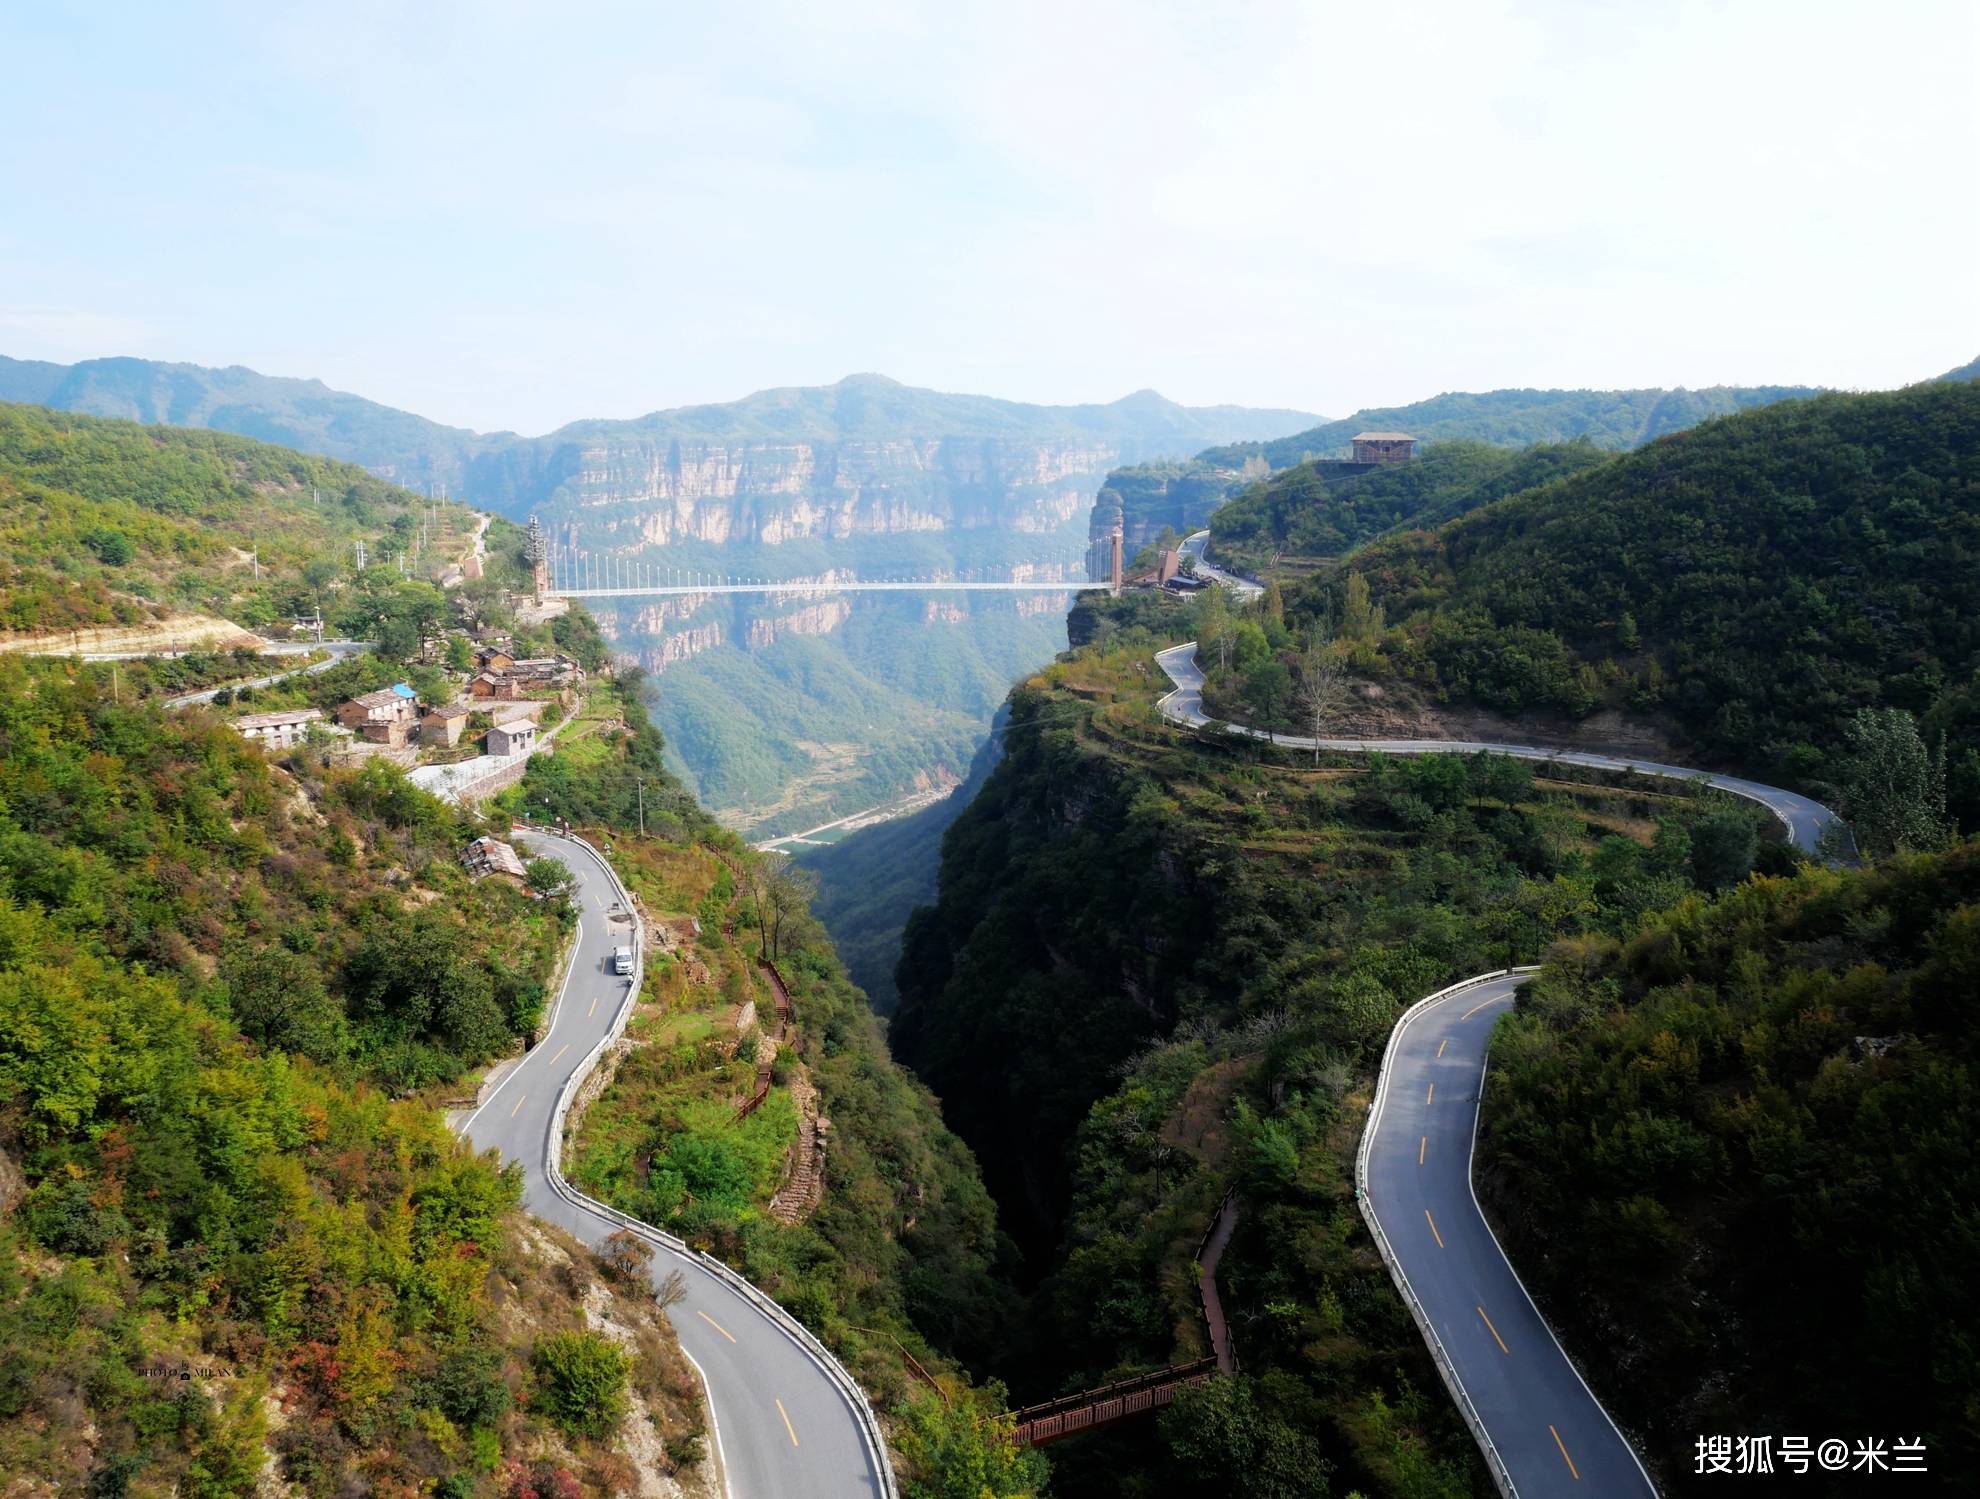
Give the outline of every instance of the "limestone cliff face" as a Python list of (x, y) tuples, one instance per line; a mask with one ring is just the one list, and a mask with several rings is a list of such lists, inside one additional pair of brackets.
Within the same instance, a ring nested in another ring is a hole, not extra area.
[(766, 648), (782, 638), (793, 635), (825, 635), (836, 629), (851, 616), (853, 608), (850, 598), (840, 595), (822, 599), (789, 613), (753, 618), (748, 621), (745, 643), (751, 650)]
[(647, 637), (646, 642), (636, 653), (639, 664), (650, 673), (658, 675), (669, 667), (722, 644), (725, 636), (722, 624), (717, 620), (664, 634)]
[(1056, 617), (1063, 616), (1071, 606), (1074, 595), (1069, 592), (1064, 594), (1017, 594), (1013, 596), (1015, 609), (1018, 616), (1023, 618), (1048, 615)]
[(1055, 531), (1082, 514), (1099, 479), (1121, 456), (1117, 444), (952, 438), (871, 442), (667, 441), (600, 440), (584, 447), (559, 493), (559, 508), (574, 529), (616, 546), (661, 546), (684, 540), (775, 544), (798, 539), (993, 528), (1034, 534)]
[(709, 594), (688, 594), (657, 597), (640, 602), (637, 606), (622, 603), (616, 611), (608, 609), (599, 610), (600, 631), (613, 641), (625, 636), (658, 635), (691, 618), (716, 596)]

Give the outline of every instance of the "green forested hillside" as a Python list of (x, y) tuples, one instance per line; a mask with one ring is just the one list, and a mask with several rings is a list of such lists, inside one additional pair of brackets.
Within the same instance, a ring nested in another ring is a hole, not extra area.
[[(976, 1491), (943, 1487), (972, 1463), (1009, 1464), (975, 1421), (1000, 1409), (1001, 1391), (968, 1380), (1009, 1337), (1008, 1247), (974, 1161), (923, 1086), (891, 1059), (879, 1022), (808, 906), (812, 884), (782, 856), (760, 854), (711, 820), (659, 764), (660, 740), (634, 699), (625, 702), (626, 736), (601, 736), (595, 754), (539, 756), (499, 803), (604, 830), (618, 868), (657, 920), (679, 926), (692, 915), (701, 927), (688, 946), (652, 957), (644, 1001), (627, 1030), (636, 1045), (573, 1132), (567, 1169), (588, 1191), (719, 1252), (829, 1342), (893, 1419), (920, 1497)], [(797, 1022), (773, 1068), (774, 1087), (763, 1109), (739, 1127), (733, 1107), (767, 1041), (754, 1029), (740, 1042), (728, 1019), (746, 998), (772, 1010), (756, 959), (771, 950), (790, 985)], [(801, 1069), (831, 1130), (824, 1185), (816, 1210), (789, 1224), (764, 1211), (800, 1121), (793, 1074)], [(945, 1388), (934, 1397), (902, 1356), (903, 1345)]]
[(0, 630), (41, 631), (139, 622), (158, 613), (187, 609), (221, 615), (250, 628), (335, 603), (332, 585), (357, 575), (353, 542), (366, 542), (370, 564), (390, 570), (395, 585), (401, 556), (417, 561), (412, 577), (430, 577), (466, 550), (474, 527), (470, 513), (456, 505), (432, 505), (355, 467), (233, 436), (96, 419), (0, 402)]
[[(921, 601), (882, 595), (863, 597), (830, 636), (793, 634), (753, 650), (712, 652), (669, 667), (658, 679), (656, 717), (670, 744), (670, 763), (697, 795), (761, 840), (872, 807), (910, 791), (936, 767), (961, 777), (1014, 676), (1054, 653), (1064, 639), (1058, 614), (1018, 615), (1008, 606), (976, 606), (963, 621), (923, 622)], [(739, 609), (733, 621), (739, 633), (748, 627)]]
[[(1895, 393), (1795, 401), (1710, 423), (1543, 488), (1483, 507), (1435, 531), (1401, 535), (1361, 551), (1346, 564), (1387, 616), (1378, 651), (1383, 668), (1446, 695), (1509, 710), (1547, 709), (1579, 716), (1608, 701), (1672, 718), (1708, 758), (1806, 782), (1833, 776), (1846, 722), (1856, 709), (1881, 705), (1912, 711), (1958, 764), (1980, 736), (1980, 385), (1930, 384)], [(1340, 618), (1344, 584), (1318, 580), (1290, 605), (1291, 616)]]
[[(1184, 1408), (1156, 1431), (1067, 1445), (1061, 1465), (1067, 1492), (1254, 1495), (1327, 1492), (1381, 1495), (1468, 1495), (1485, 1481), (1352, 1208), (1351, 1160), (1376, 1056), (1403, 1005), (1454, 977), (1536, 955), (1561, 934), (1620, 931), (1634, 916), (1743, 870), (1755, 855), (1756, 813), (1654, 788), (1537, 782), (1530, 767), (1495, 757), (1323, 762), (1180, 731), (1156, 718), (1152, 650), (1188, 627), (1181, 609), (1153, 636), (1141, 601), (1088, 605), (1126, 622), (1023, 685), (1013, 696), (1004, 758), (943, 842), (940, 900), (910, 921), (898, 973), (902, 1003), (890, 1032), (898, 1053), (936, 1088), (949, 1121), (976, 1150), (1034, 1285), (1023, 1339), (1001, 1362), (1020, 1398), (1038, 1398), (1203, 1351), (1190, 1259), (1220, 1197), (1235, 1186), (1245, 1215), (1221, 1275), (1245, 1364), (1236, 1392)], [(1737, 870), (1719, 867), (1708, 851), (1730, 841), (1745, 851)], [(1262, 1466), (1244, 1456), (1262, 1446), (1278, 1455)]]
[(0, 401), (18, 401), (93, 416), (229, 433), (365, 466), (408, 484), (450, 477), (489, 439), (327, 387), (320, 380), (270, 376), (239, 366), (220, 368), (126, 357), (92, 359), (69, 365), (0, 358)]
[(1350, 417), (1266, 441), (1240, 442), (1204, 450), (1186, 463), (1130, 465), (1108, 475), (1100, 505), (1113, 504), (1096, 536), (1120, 514), (1133, 541), (1147, 541), (1168, 524), (1183, 533), (1199, 528), (1223, 501), (1264, 475), (1322, 459), (1347, 458), (1353, 435), (1366, 430), (1404, 430), (1424, 443), (1475, 442), (1514, 447), (1587, 443), (1606, 451), (1624, 451), (1715, 416), (1818, 393), (1808, 386), (1722, 387), (1695, 390), (1644, 389), (1619, 391), (1510, 389), (1479, 393), (1448, 393), (1404, 406), (1365, 409)]
[(1409, 463), (1345, 477), (1332, 476), (1318, 463), (1301, 463), (1235, 496), (1209, 518), (1216, 560), (1262, 574), (1278, 559), (1310, 560), (1335, 558), (1395, 527), (1429, 528), (1503, 497), (1594, 466), (1609, 456), (1587, 439), (1521, 449), (1466, 440), (1440, 442)]
[(1980, 981), (1980, 847), (1856, 872), (1808, 870), (1651, 915), (1614, 937), (1563, 943), (1495, 1039), (1477, 1170), (1512, 1257), (1620, 1414), (1667, 1454), (1687, 1454), (1702, 1431), (1923, 1438), (1945, 1492), (1960, 1486), (1980, 1458), (1979, 1280), (1980, 1167), (1980, 1061), (1973, 998)]
[[(563, 1467), (600, 1492), (625, 1482), (609, 1441), (556, 1427), (532, 1392), (532, 1349), (558, 1333), (587, 1337), (577, 1296), (587, 1256), (562, 1281), (519, 1219), (517, 1182), (456, 1144), (430, 1106), (392, 1099), (508, 1050), (538, 1022), (564, 919), (559, 904), (465, 878), (456, 855), (472, 826), (383, 765), (329, 773), (300, 753), (292, 776), (202, 711), (173, 716), (117, 703), (107, 669), (0, 658), (0, 1184), (0, 1213), (0, 1474), (76, 1493), (253, 1493), (267, 1453), (300, 1491), (494, 1493), (503, 1460)], [(635, 1380), (666, 1434), (686, 1440), (701, 1424), (682, 1365), (655, 1321), (635, 1362)]]
[(1569, 443), (1582, 438), (1611, 451), (1630, 449), (1713, 417), (1819, 393), (1806, 386), (1714, 387), (1697, 390), (1652, 388), (1613, 391), (1509, 389), (1478, 393), (1451, 392), (1399, 407), (1362, 409), (1353, 416), (1260, 444), (1235, 444), (1198, 455), (1209, 462), (1229, 461), (1256, 452), (1275, 470), (1310, 458), (1348, 455), (1350, 437), (1366, 430), (1401, 430), (1425, 442), (1468, 440), (1515, 446)]

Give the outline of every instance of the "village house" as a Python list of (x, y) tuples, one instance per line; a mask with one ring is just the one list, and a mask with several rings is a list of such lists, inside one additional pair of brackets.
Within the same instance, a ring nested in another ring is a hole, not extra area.
[(341, 705), (337, 711), (338, 721), (345, 727), (358, 733), (368, 742), (400, 747), (410, 740), (418, 728), (418, 706), (416, 692), (404, 682), (357, 697)]
[(472, 878), (496, 877), (510, 880), (519, 885), (526, 883), (526, 871), (523, 862), (511, 845), (489, 836), (483, 836), (468, 843), (461, 860)]
[(516, 659), (500, 649), (485, 648), (477, 653), (478, 670), (469, 683), (469, 693), (476, 698), (494, 700), (517, 700), (531, 694), (546, 694), (566, 688), (579, 686), (585, 681), (585, 673), (575, 660), (562, 654), (549, 657)]
[(420, 743), (427, 745), (453, 746), (458, 743), (464, 728), (473, 710), (470, 704), (459, 700), (433, 708), (420, 721)]
[(576, 661), (566, 656), (557, 656), (516, 660), (508, 667), (505, 674), (534, 684), (560, 687), (582, 683), (586, 675)]
[(499, 725), (490, 729), (486, 737), (487, 751), (492, 756), (526, 755), (535, 746), (539, 733), (539, 726), (532, 720), (525, 719), (508, 725)]
[(324, 714), (313, 707), (247, 715), (233, 720), (232, 725), (240, 735), (269, 749), (287, 749), (302, 743), (306, 736), (309, 725), (322, 721)]
[(1407, 462), (1412, 458), (1416, 439), (1411, 435), (1398, 432), (1371, 431), (1358, 434), (1351, 439), (1353, 462), (1372, 464)]
[(514, 700), (518, 698), (525, 683), (520, 679), (489, 671), (483, 671), (476, 674), (468, 684), (469, 693), (474, 697), (483, 699)]

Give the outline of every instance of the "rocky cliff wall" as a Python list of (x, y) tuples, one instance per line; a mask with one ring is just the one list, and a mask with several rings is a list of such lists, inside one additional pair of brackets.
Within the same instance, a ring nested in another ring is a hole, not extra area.
[(543, 509), (567, 545), (662, 546), (686, 540), (719, 544), (984, 529), (1037, 533), (1056, 531), (1082, 516), (1101, 477), (1120, 459), (1119, 446), (1093, 443), (942, 439), (865, 443), (683, 442), (601, 442), (583, 448)]

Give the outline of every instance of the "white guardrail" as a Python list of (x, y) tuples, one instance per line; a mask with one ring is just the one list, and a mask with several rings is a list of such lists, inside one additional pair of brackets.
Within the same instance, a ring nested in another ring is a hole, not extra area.
[(1458, 1410), (1480, 1448), (1497, 1487), (1507, 1499), (1517, 1499), (1517, 1490), (1509, 1471), (1456, 1372), (1452, 1362), (1384, 1232), (1370, 1202), (1368, 1165), (1374, 1135), (1391, 1076), (1390, 1062), (1399, 1036), (1411, 1020), (1427, 1007), (1478, 984), (1516, 974), (1538, 972), (1535, 966), (1490, 971), (1467, 979), (1419, 1000), (1400, 1016), (1387, 1043), (1369, 1113), (1357, 1153), (1355, 1173), (1357, 1203), (1385, 1263), (1424, 1340)]
[[(1400, 741), (1321, 739), (1319, 748), (1334, 753), (1365, 753), (1416, 754), (1485, 752), (1535, 762), (1548, 769), (1567, 767), (1680, 781), (1707, 786), (1754, 803), (1775, 818), (1792, 843), (1796, 842), (1794, 822), (1788, 810), (1766, 799), (1763, 791), (1774, 790), (1736, 777), (1726, 778), (1702, 769), (1660, 766), (1570, 749), (1453, 740), (1449, 748)], [(1158, 714), (1182, 727), (1199, 727), (1302, 751), (1316, 747), (1312, 737), (1281, 733), (1203, 714), (1199, 695), (1196, 721), (1172, 701), (1183, 691), (1183, 684), (1172, 677), (1173, 687), (1156, 702)], [(1195, 664), (1197, 642), (1189, 641), (1190, 661)]]
[[(561, 1153), (568, 1112), (577, 1091), (605, 1051), (622, 1035), (641, 990), (646, 943), (636, 935), (633, 979), (609, 1029), (565, 1081), (553, 1112), (546, 1150), (545, 1171), (552, 1189), (569, 1203), (701, 1267), (749, 1302), (828, 1377), (848, 1404), (860, 1426), (875, 1471), (879, 1476), (883, 1499), (898, 1499), (899, 1489), (876, 1414), (857, 1383), (819, 1339), (776, 1302), (723, 1261), (579, 1191), (568, 1183), (561, 1172)], [(574, 843), (585, 849), (609, 877), (625, 911), (636, 914), (639, 908), (608, 859), (584, 838), (531, 827), (532, 832)]]

